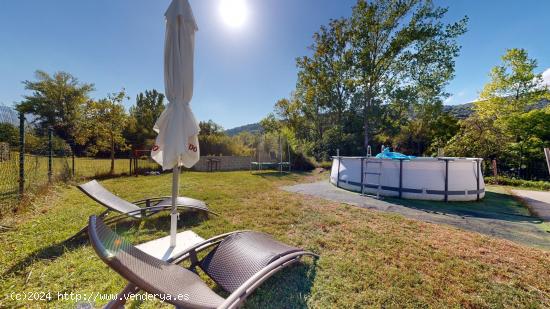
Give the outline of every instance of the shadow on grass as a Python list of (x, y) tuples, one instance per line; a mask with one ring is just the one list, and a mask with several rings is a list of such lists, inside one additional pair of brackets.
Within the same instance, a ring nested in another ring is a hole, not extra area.
[(281, 172), (274, 170), (263, 170), (259, 171), (252, 171), (252, 175), (257, 176), (268, 179), (272, 179), (277, 178), (275, 179), (286, 178), (295, 178), (298, 176), (303, 176), (307, 175), (307, 173), (302, 171), (298, 171), (286, 172), (285, 171)]
[[(4, 272), (2, 276), (19, 272), (30, 266), (37, 260), (52, 260), (58, 258), (68, 251), (74, 250), (88, 244), (88, 236), (86, 232), (75, 238), (72, 237), (62, 242), (58, 243), (36, 250), (10, 267), (9, 269)], [(109, 224), (116, 232), (134, 243), (138, 240), (145, 241), (152, 240), (152, 236), (146, 237), (146, 233), (157, 230), (168, 231), (170, 227), (170, 215), (157, 215), (150, 217), (145, 220), (134, 220), (128, 219), (123, 221), (119, 221), (113, 224)], [(189, 211), (182, 213), (178, 222), (178, 228), (188, 228), (197, 226), (207, 217), (198, 212)]]
[(313, 258), (311, 263), (298, 263), (283, 269), (263, 283), (248, 299), (244, 304), (243, 308), (308, 308), (307, 302), (312, 289), (317, 270), (317, 260)]
[(392, 198), (385, 198), (385, 200), (391, 203), (432, 213), (458, 215), (458, 216), (502, 220), (516, 222), (543, 223), (541, 219), (531, 214), (527, 208), (511, 196), (507, 194), (492, 192), (486, 192), (485, 198), (480, 201), (466, 202), (451, 202), (416, 200)]

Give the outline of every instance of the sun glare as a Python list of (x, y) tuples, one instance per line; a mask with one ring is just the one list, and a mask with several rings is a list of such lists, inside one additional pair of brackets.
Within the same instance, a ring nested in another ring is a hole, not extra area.
[(245, 0), (220, 0), (220, 11), (222, 18), (226, 25), (234, 28), (238, 28), (242, 26), (246, 21), (248, 14), (248, 9)]

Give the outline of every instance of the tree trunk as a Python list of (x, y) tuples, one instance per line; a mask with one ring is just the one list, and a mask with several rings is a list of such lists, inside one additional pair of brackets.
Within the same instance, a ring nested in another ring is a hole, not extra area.
[(369, 125), (368, 121), (369, 121), (368, 117), (369, 113), (370, 99), (367, 99), (364, 106), (364, 112), (363, 110), (364, 116), (363, 114), (364, 120), (364, 144), (365, 152), (369, 151), (368, 150), (370, 140), (369, 135)]

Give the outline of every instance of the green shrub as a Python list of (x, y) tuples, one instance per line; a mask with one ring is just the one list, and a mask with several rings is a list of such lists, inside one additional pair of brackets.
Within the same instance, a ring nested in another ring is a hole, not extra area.
[(293, 154), (293, 156), (291, 160), (292, 164), (292, 168), (293, 170), (306, 171), (310, 171), (316, 168), (313, 160), (305, 156), (301, 153), (297, 153), (299, 154)]
[(325, 161), (318, 163), (318, 167), (322, 168), (326, 170), (330, 170), (332, 167), (332, 161)]
[(519, 187), (532, 188), (542, 190), (550, 190), (550, 182), (546, 181), (534, 181), (503, 177), (501, 176), (496, 179), (492, 177), (484, 177), (486, 184), (494, 184), (512, 186)]

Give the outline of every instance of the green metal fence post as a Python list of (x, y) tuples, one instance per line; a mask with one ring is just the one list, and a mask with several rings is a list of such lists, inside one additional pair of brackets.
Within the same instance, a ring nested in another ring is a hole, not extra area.
[(52, 141), (53, 135), (53, 131), (51, 127), (49, 127), (48, 130), (48, 182), (51, 183), (53, 174), (52, 172), (53, 148)]
[(25, 117), (23, 113), (19, 113), (19, 198), (22, 199), (24, 195), (25, 177), (25, 138), (24, 125)]

